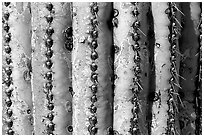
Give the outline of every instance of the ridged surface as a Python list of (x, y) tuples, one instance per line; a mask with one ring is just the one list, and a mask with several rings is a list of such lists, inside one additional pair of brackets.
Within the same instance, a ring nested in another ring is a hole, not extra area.
[[(168, 36), (170, 33), (168, 29), (169, 21), (167, 16), (165, 13), (165, 11), (168, 7), (167, 3), (152, 3), (152, 10), (154, 21), (155, 41), (156, 41), (155, 46), (154, 56), (155, 60), (156, 83), (156, 89), (155, 93), (159, 95), (159, 99), (157, 101), (153, 102), (152, 111), (152, 124), (151, 133), (155, 135), (167, 134), (166, 133), (168, 114), (167, 112), (168, 108), (168, 103), (167, 105), (168, 97), (168, 90), (170, 87), (169, 81), (170, 77), (169, 73), (170, 63), (170, 54), (169, 47), (170, 49), (170, 44), (168, 40)], [(157, 42), (160, 45), (156, 45)]]
[[(92, 79), (91, 76), (92, 72), (90, 68), (90, 64), (92, 63), (91, 52), (90, 44), (92, 41), (92, 32), (88, 32), (93, 27), (90, 23), (90, 19), (94, 14), (94, 12), (92, 16), (91, 9), (91, 4), (96, 5), (92, 3), (73, 3), (73, 25), (74, 45), (72, 55), (72, 78), (74, 95), (73, 98), (73, 134), (107, 134), (107, 130), (112, 124), (112, 94), (113, 92), (111, 86), (112, 85), (111, 80), (112, 71), (111, 56), (111, 51), (112, 41), (111, 32), (109, 28), (107, 23), (110, 17), (111, 9), (111, 3), (96, 3), (98, 10), (96, 15), (98, 22), (96, 29), (98, 33), (97, 40), (98, 46), (95, 51), (97, 52), (95, 62), (98, 66), (96, 77)], [(88, 118), (93, 115), (90, 108), (92, 105), (90, 98), (91, 98), (93, 94), (90, 87), (92, 86), (93, 82), (97, 84), (97, 91), (96, 93), (97, 101), (94, 106), (96, 107), (96, 112), (97, 124), (93, 127), (94, 126), (89, 127), (90, 123)]]
[(180, 134), (180, 129), (178, 119), (178, 115), (179, 111), (178, 108), (178, 104), (183, 103), (178, 93), (178, 89), (182, 87), (180, 87), (178, 71), (179, 69), (180, 56), (179, 47), (179, 43), (180, 33), (182, 28), (181, 23), (181, 14), (179, 10), (180, 9), (179, 4), (180, 3), (169, 2), (168, 5), (168, 9), (166, 9), (165, 13), (166, 13), (168, 17), (170, 22), (169, 27), (170, 35), (169, 33), (168, 39), (171, 46), (169, 50), (170, 50), (171, 54), (170, 58), (171, 66), (169, 70), (171, 76), (169, 80), (170, 87), (168, 91), (169, 97), (167, 104), (168, 102), (168, 115), (169, 117), (167, 123), (167, 134), (170, 135), (175, 135)]
[(202, 135), (202, 2), (196, 2), (2, 2), (2, 135), (9, 135), (124, 135)]
[[(72, 130), (70, 130), (72, 123), (72, 97), (69, 89), (72, 88), (70, 78), (71, 80), (71, 55), (70, 51), (65, 48), (65, 44), (66, 39), (64, 30), (71, 26), (71, 18), (70, 3), (52, 3), (53, 9), (46, 8), (46, 3), (32, 3), (33, 23), (33, 34), (32, 38), (33, 54), (32, 66), (36, 68), (33, 72), (33, 79), (34, 109), (34, 114), (35, 120), (34, 122), (35, 134), (71, 134)], [(54, 33), (50, 37), (46, 32), (46, 28), (53, 27)], [(46, 46), (45, 41), (49, 38), (54, 41), (52, 45), (51, 43)], [(51, 72), (52, 76), (50, 81), (50, 77), (46, 77), (46, 72)], [(48, 66), (44, 65), (48, 59), (51, 61), (52, 65), (47, 64)], [(49, 16), (53, 17), (53, 21), (47, 20), (45, 16), (49, 17)], [(54, 55), (48, 54), (48, 50), (52, 51)], [(47, 117), (48, 113), (54, 118)]]
[(186, 79), (180, 79), (180, 83), (182, 88), (180, 91), (184, 105), (184, 107), (181, 107), (180, 114), (179, 113), (180, 119), (181, 129), (181, 133), (186, 135), (189, 134), (195, 134), (196, 122), (195, 124), (196, 118), (196, 108), (195, 101), (196, 89), (198, 85), (197, 83), (196, 85), (197, 75), (197, 70), (199, 70), (198, 66), (199, 54), (198, 52), (200, 47), (199, 46), (199, 31), (197, 28), (199, 23), (200, 17), (200, 10), (199, 5), (200, 4), (192, 2), (194, 3), (184, 3), (182, 6), (184, 15), (186, 16), (183, 17), (185, 21), (183, 28), (181, 40), (180, 50), (183, 55), (182, 59), (180, 63), (181, 68), (180, 69), (180, 75)]
[[(114, 106), (114, 130), (120, 134), (148, 134), (146, 116), (147, 118), (147, 106), (148, 84), (146, 84), (148, 80), (149, 74), (148, 50), (147, 48), (148, 44), (147, 37), (148, 31), (147, 16), (148, 8), (151, 3), (123, 3), (115, 2), (114, 5), (115, 15), (118, 11), (118, 16), (114, 17), (113, 21), (118, 19), (118, 25), (114, 27), (114, 42), (115, 52), (114, 71), (115, 75)], [(137, 41), (137, 37), (133, 35), (138, 35), (139, 39)], [(135, 15), (136, 11), (140, 14)]]
[[(8, 44), (11, 49), (10, 55), (3, 53), (3, 66), (3, 70), (5, 70), (5, 74), (11, 78), (10, 80), (11, 84), (8, 83), (3, 85), (3, 114), (3, 134), (28, 135), (33, 134), (33, 119), (32, 115), (33, 111), (32, 99), (31, 90), (31, 70), (32, 72), (31, 63), (31, 32), (30, 34), (31, 28), (31, 22), (30, 3), (10, 3), (8, 7), (3, 6), (4, 12), (8, 12), (10, 15), (7, 22), (9, 27), (8, 33), (3, 32), (3, 36), (5, 36), (5, 39), (3, 39), (3, 43), (4, 47)], [(5, 92), (7, 93), (7, 97), (11, 96), (10, 97), (12, 103), (10, 107), (4, 107), (9, 105), (8, 101), (5, 105), (4, 99), (6, 99)], [(9, 64), (5, 62), (7, 57), (11, 59), (12, 63), (8, 65)], [(10, 38), (6, 36), (10, 33)], [(11, 71), (11, 75), (8, 75)], [(9, 113), (7, 112), (9, 108)]]

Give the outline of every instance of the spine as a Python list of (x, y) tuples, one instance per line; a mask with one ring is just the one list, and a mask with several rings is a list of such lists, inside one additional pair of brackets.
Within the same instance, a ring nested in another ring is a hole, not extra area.
[(68, 134), (72, 134), (72, 95), (70, 91), (72, 89), (71, 82), (71, 61), (72, 39), (71, 16), (70, 3), (32, 3), (33, 29), (32, 43), (33, 49), (32, 60), (32, 64), (35, 69), (33, 72), (33, 88), (34, 120), (34, 124), (35, 134), (61, 135)]
[(2, 6), (3, 6), (3, 22), (2, 26), (3, 34), (3, 46), (4, 44), (3, 51), (4, 49), (3, 56), (3, 82), (4, 80), (3, 89), (3, 104), (3, 134), (14, 135), (31, 135), (33, 132), (33, 119), (32, 115), (33, 109), (32, 103), (31, 84), (31, 74), (32, 70), (31, 65), (31, 32), (30, 34), (31, 26), (31, 22), (30, 3), (15, 2), (17, 3), (4, 2)]
[(149, 57), (148, 59), (149, 53), (147, 48), (148, 44), (147, 36), (148, 32), (147, 14), (150, 4), (151, 3), (139, 3), (115, 2), (114, 5), (114, 16), (112, 21), (114, 28), (114, 41), (115, 57), (114, 66), (115, 76), (114, 103), (114, 130), (118, 132), (118, 134), (130, 134), (134, 135), (141, 134), (148, 134), (146, 119), (147, 113), (147, 100), (148, 92), (149, 84), (148, 86), (149, 68)]
[(6, 2), (2, 2), (2, 131), (3, 135), (110, 135), (116, 134), (123, 135), (185, 135), (189, 134), (202, 135), (202, 2), (196, 2), (82, 2)]
[(168, 90), (169, 90), (171, 86), (169, 82), (169, 80), (171, 77), (169, 70), (170, 70), (171, 64), (170, 60), (171, 54), (169, 50), (171, 46), (168, 40), (168, 37), (170, 33), (168, 27), (170, 24), (168, 17), (165, 12), (168, 8), (168, 4), (166, 3), (159, 3), (156, 2), (152, 3), (152, 10), (154, 21), (155, 41), (154, 57), (155, 61), (156, 81), (155, 97), (159, 96), (158, 97), (158, 99), (153, 102), (152, 109), (152, 120), (151, 133), (154, 135), (158, 135), (167, 134), (168, 125), (167, 123), (169, 118), (169, 114), (168, 112), (170, 107), (172, 107), (172, 104), (169, 104), (170, 97), (169, 94)]
[(199, 37), (200, 33), (198, 29), (200, 18), (201, 8), (200, 10), (199, 3), (191, 2), (193, 3), (182, 3), (182, 12), (184, 13), (183, 20), (185, 21), (183, 24), (183, 28), (180, 47), (180, 51), (182, 55), (182, 58), (180, 64), (180, 75), (184, 78), (180, 78), (181, 87), (180, 91), (179, 91), (182, 96), (183, 106), (180, 107), (179, 120), (180, 122), (181, 134), (185, 135), (190, 134), (197, 134), (196, 132), (197, 128), (196, 119), (199, 113), (197, 113), (197, 106), (196, 102), (197, 98), (197, 89), (198, 85), (196, 82), (198, 77), (199, 63), (199, 52), (200, 48)]
[(168, 4), (168, 8), (166, 9), (166, 13), (169, 19), (170, 23), (168, 27), (169, 27), (169, 31), (170, 33), (168, 37), (168, 38), (170, 45), (170, 50), (169, 48), (171, 55), (170, 60), (171, 66), (169, 70), (171, 77), (169, 80), (170, 87), (168, 91), (169, 97), (167, 104), (168, 102), (168, 117), (169, 115), (167, 122), (167, 134), (169, 135), (173, 135), (180, 134), (180, 129), (178, 121), (178, 112), (179, 114), (178, 105), (178, 98), (181, 104), (183, 104), (183, 103), (178, 93), (179, 88), (181, 88), (179, 81), (179, 71), (178, 73), (179, 67), (180, 58), (179, 45), (179, 41), (181, 29), (182, 28), (181, 23), (181, 14), (179, 14), (179, 12), (182, 13), (179, 8), (179, 3), (169, 2)]
[(111, 15), (112, 3), (98, 3), (94, 2), (88, 3), (78, 3), (73, 2), (73, 32), (74, 40), (72, 56), (72, 78), (74, 95), (73, 96), (73, 134), (77, 135), (88, 134), (94, 135), (97, 134), (107, 134), (109, 129), (111, 129), (112, 125), (112, 112), (113, 106), (112, 102), (113, 100), (112, 93), (113, 95), (111, 78), (112, 76), (112, 60), (111, 55), (112, 41), (112, 37), (109, 22)]

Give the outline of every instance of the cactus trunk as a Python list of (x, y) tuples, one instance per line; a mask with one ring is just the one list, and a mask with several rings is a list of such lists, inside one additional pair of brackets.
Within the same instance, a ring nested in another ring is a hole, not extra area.
[(6, 3), (2, 5), (4, 10), (3, 17), (4, 15), (3, 22), (3, 38), (2, 42), (3, 48), (3, 81), (4, 81), (3, 88), (3, 113), (2, 111), (3, 117), (3, 134), (16, 135), (28, 135), (33, 133), (33, 119), (32, 115), (33, 111), (32, 99), (31, 88), (31, 70), (32, 72), (31, 63), (31, 24), (30, 3), (24, 3), (11, 3), (10, 4)]
[(149, 24), (147, 22), (147, 13), (149, 9), (150, 3), (137, 3), (116, 2), (114, 5), (114, 14), (113, 21), (114, 29), (114, 46), (115, 50), (114, 71), (115, 75), (114, 106), (114, 129), (120, 134), (148, 134), (147, 121), (146, 122), (147, 112), (147, 103), (149, 84), (148, 86), (149, 68), (149, 52), (147, 48), (149, 44), (147, 39), (148, 29)]
[(8, 135), (113, 135), (117, 134), (122, 135), (202, 135), (202, 2), (196, 2), (11, 2), (2, 2), (2, 133)]
[(72, 88), (71, 83), (71, 60), (70, 45), (72, 48), (72, 39), (71, 20), (70, 3), (32, 3), (32, 14), (33, 18), (32, 27), (33, 31), (32, 40), (32, 46), (33, 50), (32, 59), (32, 64), (35, 69), (33, 71), (33, 93), (34, 115), (35, 118), (34, 123), (35, 134), (72, 134), (72, 96), (70, 90)]
[(176, 50), (178, 49), (178, 35), (176, 31), (178, 27), (177, 26), (179, 22), (176, 22), (178, 17), (174, 9), (177, 6), (172, 3), (152, 3), (152, 11), (154, 19), (155, 42), (154, 55), (155, 61), (156, 83), (156, 87), (155, 96), (159, 96), (157, 101), (154, 101), (152, 111), (153, 111), (152, 116), (152, 127), (151, 134), (180, 134), (177, 121), (178, 121), (177, 112), (177, 98), (179, 84), (178, 77), (176, 74), (179, 67), (178, 65), (179, 59), (177, 56)]
[[(155, 52), (154, 50), (155, 58), (154, 56), (155, 60), (156, 82), (156, 89), (155, 94), (158, 94), (159, 97), (160, 98), (153, 103), (152, 114), (152, 124), (151, 133), (154, 134), (165, 134), (166, 132), (168, 115), (167, 110), (168, 112), (168, 106), (167, 102), (168, 100), (168, 96), (167, 89), (170, 88), (168, 81), (170, 77), (168, 70), (169, 67), (170, 69), (170, 62), (169, 60), (170, 56), (169, 47), (170, 49), (170, 44), (168, 40), (169, 31), (168, 29), (169, 21), (167, 16), (165, 13), (165, 11), (168, 7), (167, 3), (152, 3), (152, 10), (154, 21), (155, 41), (159, 44), (155, 44)], [(165, 77), (161, 77), (162, 75), (164, 76), (165, 74)]]
[(77, 3), (73, 2), (73, 27), (74, 45), (72, 53), (72, 71), (73, 89), (74, 93), (73, 98), (73, 134), (107, 134), (108, 127), (112, 127), (112, 109), (113, 107), (112, 102), (113, 98), (112, 96), (113, 92), (112, 87), (111, 76), (113, 72), (112, 65), (113, 60), (111, 58), (112, 39), (111, 32), (108, 22), (110, 20), (112, 4), (110, 3)]

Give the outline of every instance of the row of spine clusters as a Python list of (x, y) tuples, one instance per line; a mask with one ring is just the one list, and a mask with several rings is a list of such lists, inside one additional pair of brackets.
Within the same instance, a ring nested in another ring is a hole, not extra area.
[(12, 75), (11, 77), (12, 71), (12, 65), (11, 52), (11, 48), (9, 44), (11, 40), (11, 33), (9, 32), (10, 28), (9, 23), (8, 24), (10, 14), (8, 10), (9, 8), (10, 2), (4, 2), (4, 5), (7, 10), (3, 13), (3, 20), (2, 18), (3, 24), (3, 30), (5, 31), (4, 40), (4, 49), (6, 56), (5, 60), (7, 65), (6, 66), (4, 69), (6, 75), (3, 82), (4, 82), (5, 86), (5, 92), (6, 96), (7, 96), (5, 101), (6, 107), (6, 116), (7, 114), (6, 125), (7, 125), (6, 134), (11, 135), (15, 134), (14, 133), (13, 129), (12, 131), (13, 122), (12, 118), (13, 112), (11, 108), (12, 104), (11, 96), (12, 96), (13, 89), (12, 85), (13, 85)]
[(53, 63), (51, 59), (53, 55), (53, 51), (52, 49), (53, 43), (52, 34), (54, 33), (54, 29), (51, 26), (51, 25), (53, 21), (53, 8), (54, 8), (52, 3), (46, 3), (46, 8), (49, 12), (50, 14), (46, 16), (46, 20), (48, 24), (48, 27), (46, 29), (45, 42), (46, 50), (45, 54), (46, 58), (45, 65), (47, 69), (47, 73), (46, 71), (45, 76), (46, 81), (44, 85), (44, 93), (46, 94), (47, 102), (47, 108), (50, 112), (48, 113), (46, 117), (47, 117), (48, 121), (46, 124), (47, 132), (47, 134), (52, 135), (55, 127), (55, 124), (52, 122), (54, 118), (53, 109), (54, 109), (53, 96), (52, 90), (53, 86), (52, 82), (53, 80), (53, 74), (52, 69)]
[(92, 72), (91, 73), (91, 80), (93, 84), (90, 86), (92, 94), (91, 99), (90, 97), (91, 102), (90, 111), (92, 113), (90, 117), (89, 118), (89, 125), (88, 130), (91, 135), (93, 135), (97, 134), (98, 128), (96, 127), (97, 121), (97, 108), (95, 104), (96, 104), (97, 100), (97, 96), (96, 94), (98, 90), (98, 75), (96, 72), (98, 68), (98, 64), (97, 66), (96, 61), (98, 58), (98, 54), (96, 50), (96, 49), (98, 46), (97, 40), (98, 36), (97, 26), (98, 24), (97, 16), (98, 10), (98, 6), (96, 2), (94, 2), (90, 4), (91, 15), (90, 20), (91, 30), (89, 30), (90, 38), (91, 40), (89, 44), (91, 49), (91, 61), (90, 68)]
[(133, 31), (131, 35), (134, 42), (134, 44), (132, 46), (134, 53), (134, 62), (135, 64), (133, 68), (134, 73), (133, 84), (134, 84), (132, 90), (133, 95), (132, 100), (133, 107), (132, 110), (133, 117), (130, 119), (130, 123), (131, 123), (129, 132), (133, 135), (140, 134), (138, 119), (139, 115), (138, 116), (139, 110), (139, 96), (138, 96), (142, 89), (141, 85), (140, 76), (141, 72), (140, 63), (141, 59), (139, 54), (140, 48), (139, 42), (140, 36), (138, 32), (139, 31), (140, 23), (139, 19), (138, 17), (139, 13), (137, 5), (139, 3), (132, 3), (134, 6), (134, 10), (133, 8), (132, 15), (134, 16), (135, 20), (133, 24), (132, 23)]
[(170, 69), (171, 77), (169, 81), (170, 85), (170, 87), (168, 91), (169, 96), (168, 103), (167, 101), (169, 109), (168, 110), (168, 114), (169, 116), (167, 122), (167, 134), (171, 135), (175, 135), (175, 114), (176, 116), (175, 108), (174, 95), (176, 93), (175, 82), (177, 74), (176, 67), (176, 61), (177, 55), (176, 51), (178, 47), (177, 48), (178, 31), (177, 29), (178, 27), (176, 23), (176, 11), (177, 11), (175, 3), (171, 2), (168, 3), (168, 7), (165, 11), (170, 21), (169, 30), (170, 33), (168, 37), (170, 45), (170, 55), (171, 53), (170, 57), (171, 67)]

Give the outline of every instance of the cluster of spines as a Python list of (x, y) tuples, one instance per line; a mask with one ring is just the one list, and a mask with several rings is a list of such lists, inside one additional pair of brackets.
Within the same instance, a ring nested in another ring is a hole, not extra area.
[[(112, 27), (117, 28), (118, 26), (118, 22), (119, 24), (117, 16), (119, 15), (119, 11), (116, 9), (114, 9), (113, 12), (112, 25)], [(119, 53), (120, 51), (120, 49), (118, 45), (114, 44), (114, 53), (115, 55)], [(114, 76), (113, 81), (114, 81), (118, 78), (117, 74), (114, 74)], [(115, 84), (113, 84), (113, 88), (115, 88)]]
[(170, 49), (171, 55), (170, 54), (171, 69), (170, 67), (171, 78), (169, 79), (170, 87), (168, 91), (169, 97), (168, 101), (167, 102), (169, 108), (168, 111), (168, 117), (169, 115), (167, 122), (167, 133), (165, 134), (171, 135), (175, 135), (175, 114), (176, 116), (175, 108), (174, 95), (176, 93), (175, 88), (176, 72), (177, 74), (176, 67), (176, 58), (177, 52), (176, 54), (177, 46), (177, 40), (178, 36), (177, 29), (178, 27), (176, 23), (176, 11), (177, 11), (175, 3), (171, 2), (168, 3), (168, 7), (165, 11), (166, 15), (167, 14), (170, 21), (169, 30), (170, 33), (168, 37), (170, 45)]
[(139, 3), (134, 2), (134, 3), (132, 2), (133, 6), (134, 4), (134, 10), (133, 8), (132, 15), (134, 16), (135, 20), (133, 24), (132, 23), (133, 31), (131, 34), (132, 38), (134, 42), (134, 44), (132, 46), (134, 53), (134, 68), (133, 66), (134, 76), (133, 81), (134, 87), (132, 89), (133, 96), (132, 98), (132, 102), (133, 106), (132, 111), (133, 116), (130, 120), (131, 125), (130, 126), (129, 132), (133, 135), (137, 135), (140, 134), (138, 119), (139, 117), (138, 112), (140, 111), (139, 108), (139, 96), (138, 96), (142, 89), (141, 84), (139, 83), (141, 83), (140, 79), (141, 69), (140, 65), (141, 61), (140, 54), (139, 55), (140, 47), (139, 43), (140, 37), (140, 36), (138, 32), (140, 26), (140, 22), (138, 17), (139, 13), (137, 5)]
[(98, 128), (96, 127), (97, 121), (97, 114), (96, 116), (97, 108), (95, 105), (95, 104), (97, 101), (97, 96), (96, 94), (98, 90), (98, 74), (96, 72), (98, 68), (98, 65), (96, 63), (96, 59), (98, 59), (98, 54), (96, 50), (96, 49), (98, 46), (97, 40), (98, 36), (97, 26), (98, 24), (97, 15), (99, 8), (98, 10), (98, 6), (96, 2), (92, 2), (90, 5), (90, 9), (91, 15), (90, 20), (91, 30), (89, 32), (91, 38), (91, 42), (89, 43), (91, 50), (91, 57), (90, 55), (91, 61), (90, 68), (92, 72), (91, 73), (91, 80), (93, 84), (90, 86), (92, 94), (91, 99), (90, 97), (91, 102), (90, 111), (92, 113), (90, 117), (88, 118), (89, 120), (89, 125), (88, 130), (91, 135), (93, 135), (97, 134)]
[[(118, 26), (118, 22), (119, 24), (117, 17), (119, 15), (119, 11), (116, 9), (114, 9), (113, 12), (113, 16), (112, 23), (113, 27), (117, 28)], [(120, 48), (115, 44), (114, 45), (114, 52), (115, 54), (119, 53)], [(117, 76), (116, 75), (116, 77), (117, 77)]]
[[(5, 31), (4, 40), (5, 43), (4, 48), (6, 54), (8, 54), (8, 57), (7, 55), (6, 60), (7, 66), (4, 68), (6, 76), (4, 80), (4, 84), (6, 85), (6, 91), (5, 89), (6, 99), (5, 101), (6, 105), (6, 116), (7, 114), (6, 123), (7, 125), (6, 134), (10, 135), (14, 135), (14, 131), (12, 129), (13, 123), (12, 118), (13, 112), (11, 108), (12, 102), (11, 98), (13, 90), (12, 85), (13, 81), (11, 76), (12, 72), (11, 62), (12, 64), (11, 55), (11, 46), (10, 48), (9, 43), (11, 40), (11, 33), (9, 31), (10, 27), (8, 23), (9, 18), (10, 14), (8, 11), (5, 11), (3, 14), (3, 20), (2, 18), (3, 24), (3, 30)], [(4, 2), (4, 6), (7, 8), (10, 4), (10, 2)]]
[(73, 47), (73, 37), (72, 36), (73, 32), (72, 27), (67, 27), (64, 32), (65, 40), (65, 44), (64, 45), (66, 49), (70, 52), (72, 51)]
[(119, 11), (116, 9), (114, 9), (113, 12), (113, 16), (112, 23), (113, 27), (116, 27), (117, 29), (118, 25), (118, 21), (117, 16), (119, 15)]
[(49, 121), (46, 124), (46, 126), (47, 134), (52, 135), (55, 128), (55, 124), (52, 122), (54, 118), (53, 110), (54, 108), (53, 97), (52, 90), (53, 86), (52, 81), (53, 77), (53, 73), (51, 69), (53, 65), (53, 63), (51, 59), (53, 55), (53, 51), (52, 49), (53, 43), (52, 34), (54, 33), (54, 29), (51, 26), (51, 25), (53, 21), (53, 14), (52, 16), (53, 8), (53, 4), (51, 3), (46, 3), (46, 9), (51, 13), (45, 17), (48, 24), (48, 27), (46, 29), (45, 42), (46, 50), (45, 54), (46, 58), (45, 65), (48, 70), (45, 74), (46, 83), (44, 85), (44, 93), (46, 94), (47, 102), (48, 100), (47, 108), (50, 112), (48, 113), (46, 117)]

